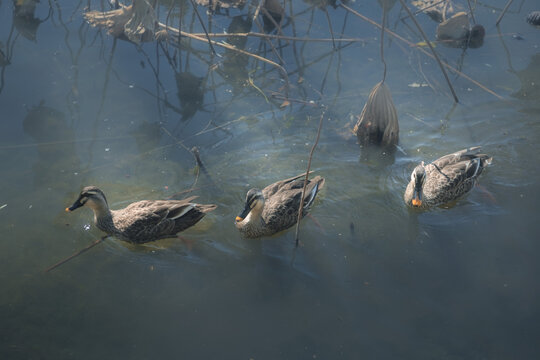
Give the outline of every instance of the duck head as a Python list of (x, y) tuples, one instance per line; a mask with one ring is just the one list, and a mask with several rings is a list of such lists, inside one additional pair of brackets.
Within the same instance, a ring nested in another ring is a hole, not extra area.
[(236, 217), (235, 222), (238, 223), (243, 221), (247, 218), (251, 218), (252, 213), (260, 214), (264, 206), (264, 197), (261, 190), (257, 189), (250, 189), (247, 193), (246, 197), (245, 206), (241, 213)]
[(83, 188), (79, 196), (72, 206), (65, 208), (66, 212), (70, 212), (75, 210), (80, 207), (87, 205), (94, 210), (104, 207), (108, 207), (107, 201), (105, 196), (103, 192), (98, 188), (94, 186), (90, 186)]
[(412, 206), (415, 207), (420, 207), (422, 204), (422, 192), (426, 177), (426, 173), (424, 165), (424, 161), (422, 163), (415, 167), (411, 175), (411, 180), (413, 184), (414, 188), (413, 187)]

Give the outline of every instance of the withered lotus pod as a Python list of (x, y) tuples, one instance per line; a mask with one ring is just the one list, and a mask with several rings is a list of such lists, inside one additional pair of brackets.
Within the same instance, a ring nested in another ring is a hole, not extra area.
[(363, 109), (353, 130), (357, 136), (360, 144), (364, 146), (372, 144), (387, 146), (397, 144), (399, 139), (399, 128), (397, 112), (393, 102), (389, 88), (385, 83), (380, 82), (373, 87)]

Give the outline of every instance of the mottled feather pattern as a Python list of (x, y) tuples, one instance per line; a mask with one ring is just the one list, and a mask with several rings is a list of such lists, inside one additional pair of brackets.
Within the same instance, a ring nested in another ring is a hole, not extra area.
[(527, 15), (526, 20), (530, 25), (536, 26), (540, 26), (540, 11), (533, 11)]
[[(472, 147), (442, 157), (425, 166), (426, 178), (422, 188), (422, 203), (421, 208), (426, 208), (443, 204), (456, 199), (463, 195), (472, 189), (478, 177), (482, 172), (484, 167), (488, 165), (491, 161), (488, 155), (478, 153), (479, 147)], [(414, 183), (412, 179), (408, 185), (404, 195), (404, 199), (407, 204), (411, 206), (414, 190)]]
[(193, 203), (195, 196), (182, 200), (144, 200), (133, 203), (122, 209), (114, 210), (109, 209), (102, 191), (94, 187), (85, 187), (80, 196), (89, 198), (87, 202), (94, 212), (96, 226), (101, 230), (122, 240), (134, 243), (143, 243), (165, 238), (174, 237), (178, 233), (196, 224), (206, 213), (215, 209), (217, 205), (205, 205)]
[[(302, 191), (305, 180), (305, 173), (300, 175), (274, 183), (261, 190), (264, 197), (264, 206), (258, 218), (236, 224), (240, 231), (247, 237), (253, 238), (263, 236), (269, 236), (293, 226), (297, 221)], [(304, 204), (308, 205), (309, 200), (313, 200), (318, 190), (324, 186), (324, 178), (317, 176), (307, 182)], [(306, 215), (309, 209), (305, 207), (302, 216)]]
[[(142, 201), (134, 203), (123, 209), (115, 211), (111, 211), (114, 225), (117, 230), (115, 234), (124, 240), (134, 242), (146, 242), (148, 238), (155, 240), (170, 237), (190, 227), (199, 221), (204, 216), (206, 212), (213, 210), (216, 206), (201, 205), (189, 202), (196, 197), (183, 200), (170, 200)], [(188, 207), (192, 208), (180, 217), (175, 219), (174, 218)]]

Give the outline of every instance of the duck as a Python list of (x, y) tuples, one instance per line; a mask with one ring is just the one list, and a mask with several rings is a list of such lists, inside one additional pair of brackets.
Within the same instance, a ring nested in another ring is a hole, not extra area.
[(492, 163), (492, 158), (485, 154), (479, 154), (479, 146), (461, 150), (454, 153), (443, 156), (429, 164), (425, 165), (423, 161), (413, 170), (404, 194), (404, 200), (407, 205), (414, 208), (425, 209), (444, 204), (457, 199), (471, 190), (485, 167)]
[(101, 230), (109, 235), (131, 243), (142, 244), (160, 239), (174, 237), (180, 232), (194, 225), (204, 217), (206, 213), (213, 210), (218, 206), (211, 204), (197, 204), (192, 201), (198, 196), (194, 196), (181, 200), (144, 200), (132, 203), (123, 209), (115, 210), (110, 210), (104, 192), (95, 186), (87, 186), (82, 189), (79, 196), (72, 206), (65, 208), (66, 212), (71, 212), (83, 206), (87, 206), (94, 211), (94, 224)]
[[(267, 186), (263, 190), (253, 188), (248, 191), (246, 197), (245, 206), (241, 213), (235, 218), (235, 227), (247, 238), (256, 238), (273, 235), (294, 225), (297, 221), (301, 198), (302, 191), (304, 186), (306, 173), (291, 178), (279, 181)], [(320, 176), (316, 176), (307, 180), (302, 217), (307, 214), (319, 190), (323, 188), (325, 179)]]

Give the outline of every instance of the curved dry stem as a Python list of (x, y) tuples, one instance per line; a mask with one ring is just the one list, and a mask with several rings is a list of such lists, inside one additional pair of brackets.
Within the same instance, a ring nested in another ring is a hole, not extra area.
[[(445, 68), (446, 68), (471, 82), (483, 90), (489, 93), (494, 96), (500, 100), (505, 100), (504, 98), (482, 84), (465, 74), (446, 63), (441, 61)], [(417, 46), (413, 43), (392, 31), (388, 29), (385, 29), (385, 32), (397, 39), (405, 43), (411, 47), (417, 48), (421, 52), (430, 57), (434, 59), (434, 56), (423, 48)], [(339, 6), (355, 15), (375, 26), (381, 29), (381, 25), (377, 23), (371, 19), (361, 14), (348, 6), (341, 3)]]
[(425, 33), (419, 24), (416, 19), (412, 14), (410, 10), (405, 3), (404, 0), (399, 0), (402, 6), (406, 11), (409, 15), (411, 19), (415, 24), (425, 41), (428, 45), (434, 57), (439, 65), (454, 98), (454, 101), (458, 104), (459, 100), (454, 90), (447, 73), (442, 63), (434, 49), (431, 43), (428, 39)]
[(298, 238), (300, 220), (302, 216), (304, 199), (305, 197), (305, 192), (310, 172), (311, 163), (314, 152), (319, 140), (322, 126), (323, 120), (325, 113), (324, 109), (321, 114), (317, 134), (316, 139), (314, 144), (311, 149), (308, 162), (306, 173), (300, 201), (300, 205), (298, 213), (296, 228), (295, 235), (295, 246), (298, 247), (299, 241), (299, 236)]
[(210, 39), (206, 39), (202, 37), (186, 32), (182, 31), (159, 22), (158, 25), (165, 30), (170, 31), (174, 33), (179, 36), (184, 36), (196, 40), (206, 42), (211, 42), (213, 45), (225, 48), (254, 58), (261, 61), (269, 64), (275, 67), (280, 71), (284, 78), (286, 82), (286, 93), (288, 97), (288, 90), (290, 86), (287, 72), (284, 67), (280, 65), (275, 62), (258, 55), (249, 52), (241, 49), (239, 49), (232, 45), (226, 43), (218, 42)]

